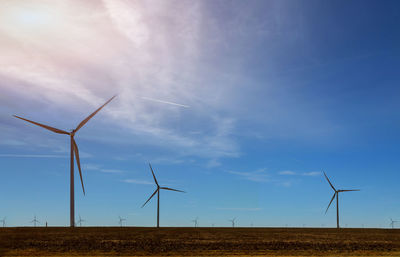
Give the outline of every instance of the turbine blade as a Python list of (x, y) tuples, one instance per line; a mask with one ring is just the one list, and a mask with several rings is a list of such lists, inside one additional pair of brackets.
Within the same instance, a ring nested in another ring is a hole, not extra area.
[(166, 187), (160, 187), (160, 189), (162, 189), (174, 191), (186, 193), (185, 191), (174, 189)]
[(329, 208), (337, 193), (335, 192), (326, 210), (325, 214), (326, 214)]
[(336, 193), (336, 190), (330, 181), (325, 172), (323, 172), (325, 177), (332, 188)]
[(75, 130), (76, 132), (82, 127), (95, 115), (106, 105), (116, 97), (116, 95), (114, 96), (101, 106), (94, 112), (91, 114), (79, 124)]
[(339, 190), (340, 192), (344, 192), (357, 191), (361, 191), (359, 189), (355, 189), (353, 190)]
[(157, 185), (158, 187), (159, 185), (155, 176), (154, 172), (150, 163), (149, 164), (150, 168), (155, 182)]
[(76, 157), (76, 160), (79, 171), (81, 183), (83, 191), (84, 196), (85, 195), (85, 191), (83, 181), (81, 169), (80, 163), (79, 152), (77, 145), (73, 137), (72, 139), (74, 152)]
[(23, 118), (15, 115), (12, 115), (15, 117), (22, 120), (29, 122), (33, 124), (49, 130), (56, 133), (61, 134), (65, 134), (69, 135), (70, 133), (56, 128), (52, 127), (39, 123)]
[(159, 189), (157, 188), (154, 192), (149, 198), (142, 206), (142, 209), (147, 203), (148, 202), (149, 202), (152, 197), (157, 193)]

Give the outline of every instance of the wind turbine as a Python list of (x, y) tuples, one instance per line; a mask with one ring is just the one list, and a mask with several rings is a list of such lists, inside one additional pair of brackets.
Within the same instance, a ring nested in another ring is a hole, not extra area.
[(232, 227), (235, 227), (235, 223), (236, 217), (234, 218), (230, 220), (228, 220), (232, 223)]
[(200, 218), (196, 217), (197, 218), (191, 221), (193, 222), (195, 227), (199, 226), (198, 225), (198, 219)]
[(69, 132), (59, 129), (42, 124), (33, 121), (14, 115), (13, 116), (17, 118), (31, 123), (56, 133), (61, 134), (70, 135), (70, 145), (71, 143), (70, 152), (70, 227), (75, 227), (75, 214), (74, 193), (74, 153), (75, 155), (77, 164), (79, 171), (80, 178), (84, 195), (85, 195), (85, 191), (83, 183), (82, 175), (79, 156), (79, 151), (76, 143), (74, 137), (76, 133), (81, 128), (95, 115), (106, 105), (117, 96), (113, 96), (113, 97), (82, 121), (79, 124), (76, 128)]
[(394, 228), (394, 224), (399, 221), (394, 220), (391, 218), (390, 217), (391, 222), (390, 223), (391, 228), (392, 226), (392, 230)]
[(142, 206), (142, 208), (149, 202), (152, 197), (157, 193), (157, 228), (159, 228), (159, 213), (160, 195), (160, 191), (161, 189), (185, 193), (185, 191), (183, 191), (166, 187), (161, 187), (158, 183), (151, 165), (149, 162), (149, 166), (153, 176), (154, 180), (156, 184), (157, 188), (154, 192), (149, 198)]
[(79, 220), (76, 222), (78, 223), (81, 228), (82, 226), (82, 222), (85, 222), (87, 220), (82, 219), (80, 215), (79, 216)]
[(336, 189), (332, 184), (327, 176), (325, 172), (324, 171), (324, 175), (330, 185), (335, 192), (326, 210), (325, 214), (326, 214), (331, 204), (335, 197), (336, 197), (337, 216), (337, 228), (340, 228), (339, 223), (339, 193), (342, 192), (359, 191), (360, 191), (359, 189), (345, 190), (340, 190), (342, 189), (336, 190)]
[(34, 227), (36, 227), (36, 224), (41, 222), (38, 220), (37, 219), (36, 215), (35, 214), (34, 219), (29, 223), (34, 223)]
[(126, 221), (126, 219), (122, 218), (119, 216), (119, 223), (121, 228), (123, 225), (123, 221)]
[(1, 223), (2, 221), (2, 226), (4, 229), (6, 222), (6, 217), (5, 217), (1, 220), (0, 221)]

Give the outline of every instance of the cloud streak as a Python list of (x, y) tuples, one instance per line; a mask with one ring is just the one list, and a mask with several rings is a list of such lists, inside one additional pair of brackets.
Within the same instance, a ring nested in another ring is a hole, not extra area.
[(255, 171), (249, 172), (227, 171), (229, 172), (228, 173), (238, 176), (246, 180), (252, 181), (255, 182), (269, 182), (271, 181), (270, 176), (266, 173), (266, 169), (264, 167), (263, 169), (259, 169)]
[(144, 180), (132, 179), (126, 179), (121, 181), (124, 181), (122, 182), (133, 184), (148, 185), (153, 185), (154, 183)]
[(162, 100), (155, 99), (147, 97), (141, 97), (142, 99), (155, 102), (167, 104), (171, 105), (176, 106), (187, 108), (190, 108), (190, 106), (176, 103), (171, 102)]

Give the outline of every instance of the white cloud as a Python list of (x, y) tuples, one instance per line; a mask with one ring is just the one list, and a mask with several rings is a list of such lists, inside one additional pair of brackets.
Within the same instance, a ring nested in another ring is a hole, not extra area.
[(290, 171), (281, 171), (277, 174), (282, 175), (296, 175), (296, 172)]
[[(103, 0), (103, 6), (75, 1), (62, 1), (64, 22), (62, 36), (54, 33), (47, 35), (48, 40), (43, 40), (34, 34), (23, 40), (6, 32), (0, 32), (1, 37), (7, 39), (0, 49), (3, 58), (0, 62), (0, 78), (10, 83), (0, 85), (8, 95), (14, 95), (18, 102), (28, 102), (37, 108), (26, 108), (19, 106), (19, 113), (30, 116), (41, 116), (38, 112), (48, 113), (50, 118), (46, 123), (71, 124), (70, 122), (60, 121), (60, 117), (85, 117), (86, 113), (81, 111), (94, 109), (112, 95), (119, 93), (119, 97), (103, 110), (101, 115), (108, 116), (104, 122), (110, 126), (119, 126), (124, 133), (113, 137), (115, 143), (121, 138), (131, 138), (133, 142), (173, 149), (178, 156), (198, 156), (206, 158), (237, 157), (240, 148), (231, 135), (235, 128), (235, 119), (227, 114), (221, 115), (222, 98), (229, 98), (226, 89), (221, 86), (216, 90), (215, 83), (210, 83), (203, 79), (204, 71), (201, 63), (197, 59), (202, 50), (200, 25), (203, 18), (200, 3), (184, 3), (180, 1), (165, 2), (155, 5), (123, 0)], [(51, 0), (46, 3), (46, 9), (59, 8)], [(145, 99), (169, 104), (161, 105), (147, 101), (139, 101)], [(92, 9), (95, 15), (85, 16), (88, 9)], [(82, 134), (87, 138), (95, 138), (95, 134)], [(7, 134), (10, 143), (17, 142)], [(197, 135), (190, 134), (194, 130), (200, 130)], [(192, 108), (177, 108), (172, 105), (179, 106)], [(25, 62), (28, 54), (31, 61)], [(98, 122), (95, 118), (90, 124)]]
[(269, 182), (271, 181), (270, 176), (266, 173), (266, 169), (264, 168), (265, 169), (260, 169), (255, 171), (249, 172), (242, 172), (232, 171), (228, 171), (228, 173), (236, 175), (246, 180), (257, 182)]
[(155, 184), (153, 183), (145, 180), (131, 179), (124, 179), (126, 180), (121, 180), (124, 182), (134, 184), (150, 185), (151, 185)]
[(301, 174), (304, 176), (319, 176), (323, 173), (316, 171), (314, 172), (307, 172)]
[(90, 164), (85, 164), (84, 167), (85, 170), (92, 170), (101, 172), (106, 173), (123, 173), (126, 171), (117, 169), (110, 169), (104, 168), (101, 166), (96, 164), (92, 164), (88, 163)]
[[(236, 158), (242, 154), (236, 135), (270, 135), (274, 137), (295, 137), (300, 134), (305, 136), (328, 133), (321, 113), (305, 99), (287, 93), (280, 83), (275, 81), (256, 82), (252, 80), (245, 61), (242, 57), (243, 52), (252, 47), (254, 36), (268, 44), (268, 40), (294, 33), (281, 33), (281, 29), (292, 27), (269, 14), (267, 22), (259, 23), (253, 14), (254, 7), (230, 5), (236, 15), (221, 22), (207, 10), (207, 3), (202, 1), (189, 2), (173, 0), (155, 4), (147, 1), (107, 0), (100, 2), (70, 0), (46, 1), (46, 9), (61, 11), (59, 29), (46, 33), (23, 33), (16, 28), (0, 30), (2, 41), (0, 48), (0, 74), (2, 94), (10, 97), (1, 103), (14, 111), (34, 118), (46, 116), (46, 122), (71, 128), (86, 115), (86, 110), (94, 109), (115, 93), (120, 95), (101, 112), (103, 119), (93, 119), (90, 124), (102, 124), (104, 129), (117, 129), (121, 132), (112, 137), (99, 137), (105, 133), (99, 128), (96, 133), (82, 133), (83, 138), (117, 144), (130, 142), (170, 150), (176, 158), (191, 156), (205, 158), (212, 164), (223, 158)], [(11, 132), (4, 135), (0, 133), (0, 142), (7, 138), (9, 144), (18, 145), (16, 134)], [(172, 104), (158, 104), (151, 101), (143, 101), (142, 97)], [(311, 118), (318, 119), (318, 123), (310, 130)], [(268, 117), (257, 110), (268, 110)], [(44, 137), (38, 137), (35, 142), (40, 143)], [(9, 26), (7, 22), (1, 22), (0, 26)], [(268, 94), (261, 93), (261, 86)], [(191, 108), (176, 108), (187, 106)], [(280, 45), (273, 41), (273, 45)]]
[(108, 173), (122, 173), (126, 171), (115, 169), (100, 169), (101, 172)]

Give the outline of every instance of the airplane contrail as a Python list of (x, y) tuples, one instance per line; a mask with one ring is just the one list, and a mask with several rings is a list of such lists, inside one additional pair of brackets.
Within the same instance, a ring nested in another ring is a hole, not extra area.
[(141, 97), (142, 99), (152, 101), (161, 103), (168, 104), (172, 105), (186, 108), (190, 108), (190, 106), (176, 103), (171, 102), (167, 101), (160, 100), (147, 97)]

